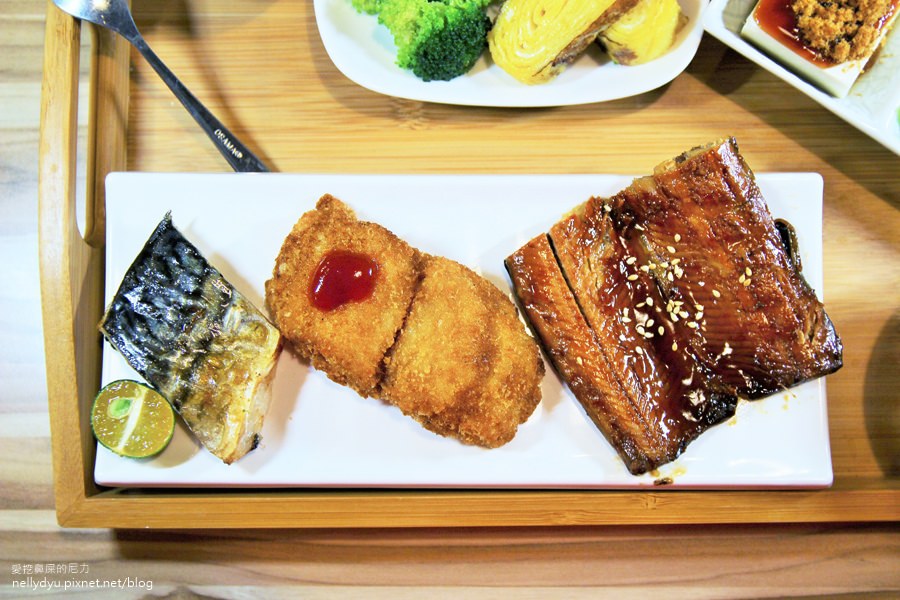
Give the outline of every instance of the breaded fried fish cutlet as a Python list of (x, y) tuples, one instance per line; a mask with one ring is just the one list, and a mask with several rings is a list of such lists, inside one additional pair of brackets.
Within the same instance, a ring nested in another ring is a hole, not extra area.
[(275, 321), (295, 351), (335, 381), (352, 388), (362, 395), (382, 398), (435, 433), (467, 443), (492, 448), (508, 443), (538, 405), (544, 367), (537, 344), (528, 334), (511, 300), (491, 283), (457, 262), (419, 252), (378, 224), (358, 220), (350, 209), (328, 194), (318, 201), (316, 209), (303, 215), (285, 241), (277, 259), (272, 279), (266, 283), (266, 299)]
[[(266, 284), (266, 300), (278, 327), (297, 353), (338, 383), (349, 386), (362, 395), (371, 395), (380, 381), (383, 356), (392, 345), (410, 306), (418, 277), (418, 252), (380, 225), (357, 220), (353, 212), (336, 198), (326, 195), (319, 200), (315, 210), (304, 214), (287, 237), (277, 258), (272, 278)], [(375, 281), (370, 296), (364, 301), (347, 302), (335, 310), (321, 310), (314, 306), (316, 296), (310, 285), (325, 261), (334, 256), (349, 256), (374, 262), (372, 277)]]
[(423, 262), (423, 278), (404, 326), (389, 357), (381, 390), (384, 398), (418, 421), (426, 428), (439, 434), (456, 436), (464, 442), (489, 447), (502, 446), (514, 437), (518, 425), (529, 417), (540, 400), (539, 384), (544, 372), (543, 363), (532, 341), (517, 318), (516, 308), (498, 288), (463, 265), (441, 257), (427, 256)]

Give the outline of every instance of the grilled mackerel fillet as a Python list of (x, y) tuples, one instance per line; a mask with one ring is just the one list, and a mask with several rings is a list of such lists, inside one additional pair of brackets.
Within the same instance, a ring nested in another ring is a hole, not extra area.
[(269, 386), (282, 345), (280, 332), (211, 265), (200, 253), (172, 224), (171, 215), (167, 213), (125, 275), (100, 324), (100, 330), (113, 347), (120, 352), (130, 365), (167, 398), (200, 442), (213, 454), (229, 465), (258, 445), (264, 417), (270, 400)]
[(843, 348), (823, 307), (800, 273), (800, 267), (767, 208), (753, 176), (731, 139), (692, 151), (659, 166), (653, 176), (639, 179), (611, 199), (593, 198), (508, 258), (506, 264), (522, 307), (556, 367), (586, 411), (635, 475), (675, 459), (693, 439), (710, 427), (733, 415), (738, 398), (757, 398), (839, 369)]

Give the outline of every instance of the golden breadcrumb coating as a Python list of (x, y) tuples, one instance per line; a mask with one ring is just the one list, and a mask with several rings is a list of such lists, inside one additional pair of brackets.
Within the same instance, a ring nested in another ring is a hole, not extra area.
[(503, 445), (514, 437), (518, 425), (529, 418), (541, 398), (539, 385), (545, 371), (537, 345), (527, 333), (512, 302), (493, 284), (462, 265), (442, 257), (428, 256), (424, 262), (424, 276), (402, 331), (388, 361), (381, 393), (384, 398), (430, 430), (442, 435), (456, 437), (466, 443), (490, 447)]
[[(336, 381), (355, 389), (360, 395), (379, 397), (391, 403), (435, 433), (484, 447), (497, 447), (513, 439), (519, 424), (527, 420), (540, 400), (540, 382), (545, 372), (538, 345), (528, 334), (513, 302), (498, 288), (469, 269), (453, 261), (420, 253), (380, 225), (357, 220), (352, 210), (328, 194), (319, 201), (315, 210), (304, 214), (283, 243), (271, 278), (266, 284), (266, 299), (274, 320), (295, 352)], [(314, 306), (308, 288), (323, 257), (334, 250), (360, 253), (375, 259), (379, 267), (372, 296), (325, 311)]]
[[(392, 344), (411, 303), (418, 276), (418, 252), (379, 224), (357, 220), (351, 209), (332, 196), (326, 195), (318, 201), (316, 209), (303, 215), (285, 240), (277, 258), (272, 278), (266, 282), (266, 300), (276, 324), (297, 353), (337, 382), (349, 386), (362, 395), (370, 395), (381, 379), (382, 359)], [(364, 254), (374, 259), (378, 266), (377, 282), (371, 297), (364, 302), (351, 302), (329, 312), (313, 307), (309, 294), (309, 284), (322, 258), (330, 252), (341, 250)]]

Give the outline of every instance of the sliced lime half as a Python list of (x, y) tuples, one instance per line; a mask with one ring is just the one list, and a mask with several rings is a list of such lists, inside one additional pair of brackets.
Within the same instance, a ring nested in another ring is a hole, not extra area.
[(106, 385), (95, 397), (91, 413), (91, 423), (94, 436), (104, 446), (119, 455), (132, 458), (145, 458), (159, 453), (168, 445), (174, 432), (175, 418), (174, 412), (167, 400), (155, 390), (139, 382), (130, 380), (119, 380)]

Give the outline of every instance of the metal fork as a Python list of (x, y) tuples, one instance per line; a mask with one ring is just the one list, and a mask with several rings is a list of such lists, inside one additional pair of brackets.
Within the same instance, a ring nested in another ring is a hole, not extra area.
[(185, 86), (152, 50), (138, 30), (126, 0), (54, 0), (55, 4), (63, 11), (81, 20), (90, 22), (118, 33), (133, 45), (149, 63), (208, 136), (235, 171), (242, 172), (269, 172), (268, 168), (213, 115)]

